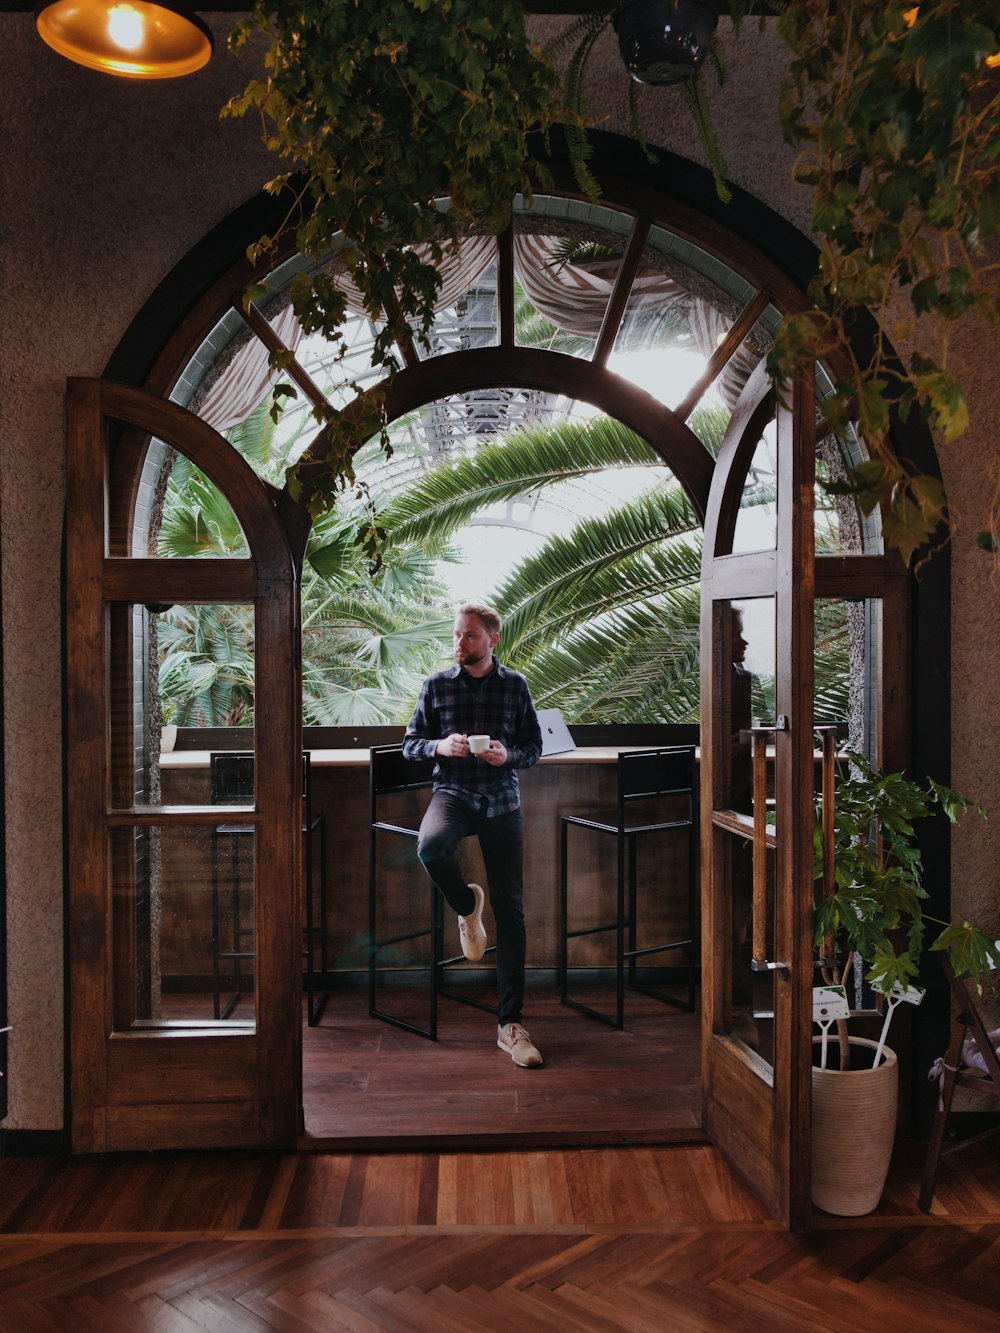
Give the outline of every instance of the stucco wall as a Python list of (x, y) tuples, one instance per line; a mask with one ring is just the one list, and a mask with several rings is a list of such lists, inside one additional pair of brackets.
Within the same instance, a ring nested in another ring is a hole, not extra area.
[[(60, 564), (63, 519), (64, 395), (67, 375), (98, 375), (133, 317), (175, 263), (232, 209), (255, 193), (273, 171), (250, 123), (218, 122), (218, 108), (245, 80), (247, 70), (220, 48), (207, 70), (182, 81), (147, 84), (116, 80), (75, 67), (55, 56), (34, 37), (30, 15), (1, 15), (0, 46), (5, 55), (0, 94), (0, 295), (0, 396), (4, 424), (0, 453), (5, 669), (11, 1050), (9, 1128), (54, 1129), (63, 1126), (63, 905)], [(974, 424), (965, 442), (946, 456), (946, 480), (967, 524), (956, 543), (954, 712), (956, 784), (989, 804), (996, 818), (987, 832), (963, 833), (956, 846), (959, 900), (994, 904), (1000, 833), (1000, 767), (994, 743), (1000, 676), (992, 660), (997, 634), (997, 586), (971, 545), (991, 429), (1000, 404), (991, 364), (992, 340), (972, 335), (955, 348), (967, 372)], [(726, 91), (712, 94), (723, 148), (734, 180), (802, 228), (808, 225), (808, 198), (789, 183), (790, 154), (780, 141), (775, 110), (782, 57), (776, 38), (749, 29), (732, 60)], [(650, 90), (642, 95), (643, 119), (649, 139), (700, 161), (701, 150), (679, 96)], [(590, 94), (601, 128), (629, 134), (625, 79), (610, 39), (599, 56)], [(224, 17), (213, 24), (220, 35), (230, 26)]]
[[(954, 917), (961, 913), (1000, 936), (1000, 676), (996, 656), (1000, 641), (1000, 576), (993, 573), (990, 558), (975, 545), (976, 534), (985, 526), (987, 506), (994, 492), (1000, 456), (1000, 388), (995, 371), (1000, 345), (1000, 334), (983, 321), (973, 320), (952, 334), (948, 349), (948, 365), (966, 389), (971, 428), (953, 445), (937, 445), (945, 484), (958, 524), (952, 544), (952, 786), (987, 807), (988, 822), (967, 816), (952, 838), (952, 908)], [(989, 1002), (994, 1023), (1000, 1023), (1000, 996)]]
[[(236, 61), (219, 47), (207, 70), (186, 79), (146, 84), (103, 76), (63, 61), (35, 38), (31, 15), (2, 15), (0, 22), (5, 77), (0, 82), (1, 308), (0, 385), (3, 419), (0, 501), (2, 505), (7, 809), (10, 1054), (10, 1128), (50, 1129), (63, 1127), (63, 872), (61, 612), (60, 566), (64, 499), (64, 403), (66, 376), (99, 376), (120, 338), (149, 295), (194, 244), (275, 172), (250, 123), (219, 121), (218, 109), (246, 80)], [(224, 18), (213, 25), (221, 38), (230, 25)]]

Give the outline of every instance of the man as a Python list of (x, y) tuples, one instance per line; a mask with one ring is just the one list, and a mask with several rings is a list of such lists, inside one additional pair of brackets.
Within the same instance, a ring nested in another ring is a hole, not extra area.
[[(431, 801), (420, 826), (418, 855), (432, 881), (457, 914), (462, 951), (467, 959), (478, 962), (486, 951), (483, 887), (467, 883), (454, 856), (461, 839), (477, 835), (483, 855), (496, 931), (496, 967), (499, 1003), (497, 1044), (521, 1067), (539, 1066), (543, 1060), (522, 1023), (526, 939), (523, 910), (523, 824), (516, 770), (532, 766), (542, 754), (541, 732), (526, 680), (518, 673), (500, 664), (493, 654), (500, 638), (500, 617), (486, 605), (465, 604), (457, 612), (454, 630), (456, 664), (430, 677), (424, 683), (402, 747), (408, 759), (436, 758)], [(478, 755), (470, 751), (469, 736), (489, 735), (489, 745)]]

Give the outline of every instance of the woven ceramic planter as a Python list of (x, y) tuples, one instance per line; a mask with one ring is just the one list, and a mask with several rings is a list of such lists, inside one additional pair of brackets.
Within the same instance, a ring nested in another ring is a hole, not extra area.
[[(824, 1211), (839, 1216), (860, 1216), (872, 1212), (878, 1205), (887, 1176), (895, 1137), (898, 1079), (896, 1054), (886, 1048), (878, 1068), (870, 1068), (877, 1042), (851, 1036), (852, 1062), (859, 1067), (846, 1070), (812, 1068), (812, 1202)], [(819, 1059), (820, 1040), (814, 1040), (814, 1061)], [(831, 1039), (828, 1050), (836, 1053), (836, 1041)]]

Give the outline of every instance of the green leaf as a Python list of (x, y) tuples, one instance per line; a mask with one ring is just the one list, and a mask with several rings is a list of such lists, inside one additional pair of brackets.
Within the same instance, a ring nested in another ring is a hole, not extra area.
[(870, 459), (848, 469), (845, 480), (832, 480), (824, 482), (824, 489), (831, 494), (842, 494), (855, 496), (864, 515), (869, 515), (889, 496), (901, 475), (899, 469), (881, 459)]
[(997, 979), (988, 977), (991, 971), (1000, 968), (1000, 943), (972, 925), (964, 919), (960, 925), (950, 925), (943, 930), (930, 946), (932, 950), (946, 950), (950, 953), (952, 965), (958, 975), (969, 974), (974, 979), (978, 992), (982, 993), (987, 980), (996, 988)]

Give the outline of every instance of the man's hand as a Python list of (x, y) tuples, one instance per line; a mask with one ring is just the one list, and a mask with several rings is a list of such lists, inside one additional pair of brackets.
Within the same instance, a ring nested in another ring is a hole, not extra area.
[(507, 762), (508, 756), (508, 752), (503, 743), (494, 739), (490, 741), (488, 749), (482, 753), (479, 757), (492, 766), (502, 766)]
[(443, 757), (466, 757), (469, 753), (468, 737), (464, 734), (454, 733), (437, 742), (436, 754)]

